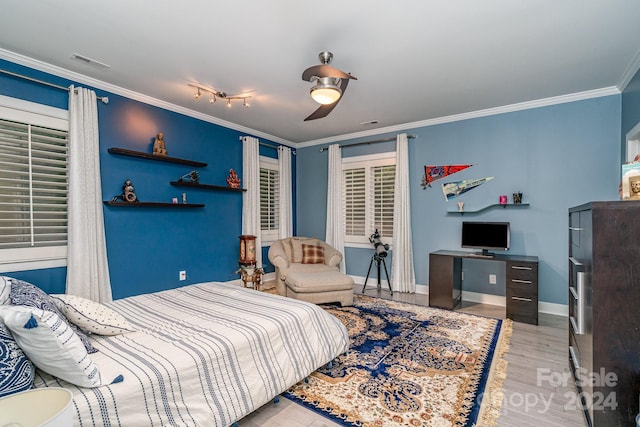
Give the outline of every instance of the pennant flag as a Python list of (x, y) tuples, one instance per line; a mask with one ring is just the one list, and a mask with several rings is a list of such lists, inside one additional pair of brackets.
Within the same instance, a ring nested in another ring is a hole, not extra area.
[(432, 182), (443, 178), (450, 175), (468, 168), (474, 165), (441, 165), (437, 166), (425, 166), (425, 173), (423, 177), (422, 183), (423, 189), (430, 187)]
[(443, 191), (446, 201), (449, 201), (449, 199), (454, 198), (493, 179), (495, 177), (488, 177), (471, 180), (466, 180), (442, 184)]

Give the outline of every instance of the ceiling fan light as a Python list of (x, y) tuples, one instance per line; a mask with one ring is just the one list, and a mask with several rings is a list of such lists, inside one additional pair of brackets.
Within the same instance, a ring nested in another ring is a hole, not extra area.
[(335, 102), (340, 98), (342, 92), (339, 86), (340, 79), (338, 79), (327, 77), (319, 78), (317, 84), (311, 88), (310, 93), (313, 99), (320, 104), (325, 105), (333, 104)]

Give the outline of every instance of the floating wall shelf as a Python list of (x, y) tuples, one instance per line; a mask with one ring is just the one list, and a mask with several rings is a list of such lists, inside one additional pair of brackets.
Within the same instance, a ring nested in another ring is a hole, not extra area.
[(174, 186), (182, 186), (187, 187), (207, 189), (216, 190), (236, 192), (245, 192), (247, 189), (237, 188), (232, 188), (225, 186), (221, 186), (209, 184), (204, 184), (196, 182), (186, 181), (171, 181), (170, 184)]
[(157, 207), (180, 208), (200, 208), (206, 206), (203, 204), (194, 204), (190, 203), (184, 204), (179, 204), (160, 202), (134, 202), (112, 201), (104, 201), (103, 203), (108, 206), (119, 207), (136, 207), (140, 208), (145, 207)]
[(146, 159), (171, 163), (187, 165), (197, 167), (203, 167), (207, 166), (207, 163), (200, 162), (189, 160), (172, 157), (156, 155), (152, 154), (114, 147), (108, 149), (108, 153), (134, 157), (142, 158)]
[(493, 204), (479, 209), (473, 210), (465, 210), (461, 211), (457, 210), (453, 211), (447, 211), (447, 214), (452, 215), (458, 214), (459, 215), (463, 215), (466, 213), (472, 214), (481, 212), (495, 207), (510, 208), (515, 208), (528, 207), (529, 205), (528, 203), (524, 203), (516, 204), (511, 203), (509, 204)]

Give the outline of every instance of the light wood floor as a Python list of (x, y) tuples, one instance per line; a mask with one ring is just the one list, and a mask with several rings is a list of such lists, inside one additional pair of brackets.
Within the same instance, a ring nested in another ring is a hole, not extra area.
[[(585, 426), (586, 422), (581, 411), (571, 407), (575, 402), (576, 390), (569, 371), (567, 343), (567, 321), (565, 317), (551, 315), (540, 313), (539, 318), (539, 326), (513, 322), (513, 331), (509, 350), (505, 357), (508, 363), (506, 379), (503, 386), (504, 396), (501, 413), (498, 423), (498, 427)], [(238, 422), (240, 427), (338, 427), (339, 425), (282, 397), (278, 404), (269, 403)], [(461, 311), (496, 318), (505, 318), (505, 308), (491, 305), (463, 302)], [(391, 299), (414, 304), (428, 305), (428, 296), (424, 294), (409, 294), (395, 293)], [(365, 295), (390, 298), (389, 292), (372, 288), (366, 290)], [(356, 285), (356, 292), (362, 291)]]

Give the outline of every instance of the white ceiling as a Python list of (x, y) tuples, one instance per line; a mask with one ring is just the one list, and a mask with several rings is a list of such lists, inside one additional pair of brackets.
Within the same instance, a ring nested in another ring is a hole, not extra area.
[[(337, 136), (355, 136), (375, 133), (406, 124), (548, 98), (624, 86), (640, 65), (640, 2), (634, 0), (411, 0), (400, 1), (360, 0), (311, 2), (296, 0), (187, 0), (179, 1), (137, 0), (0, 0), (0, 49), (43, 62), (42, 66), (81, 74), (103, 89), (121, 88), (165, 105), (236, 128), (254, 130), (257, 135), (280, 142), (307, 143), (335, 140)], [(310, 83), (300, 79), (304, 68), (318, 64), (318, 53), (326, 49), (334, 53), (332, 65), (359, 78), (351, 81), (343, 99), (327, 118), (306, 122), (302, 120), (319, 106), (309, 96)], [(236, 102), (230, 110), (221, 101), (211, 105), (205, 95), (196, 101), (188, 83), (197, 83), (230, 93), (252, 93), (252, 106), (248, 110)], [(105, 71), (71, 59), (73, 52), (110, 65)], [(377, 125), (360, 124), (377, 119)]]

